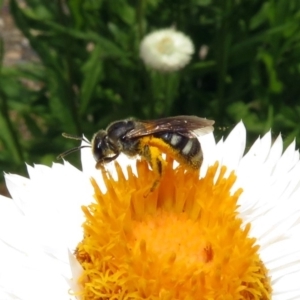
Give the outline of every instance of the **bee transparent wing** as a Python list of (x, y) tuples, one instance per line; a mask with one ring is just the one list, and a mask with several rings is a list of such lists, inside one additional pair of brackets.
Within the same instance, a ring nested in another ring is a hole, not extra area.
[(206, 134), (213, 131), (213, 127), (214, 121), (199, 117), (195, 116), (186, 116), (178, 116), (159, 119), (155, 120), (145, 121), (137, 121), (138, 126), (134, 129), (128, 132), (126, 135), (127, 138), (132, 138), (150, 135), (157, 133), (170, 132), (175, 132), (190, 138), (195, 137), (198, 133), (202, 135)]
[(214, 127), (212, 126), (208, 126), (206, 127), (200, 128), (196, 130), (193, 130), (194, 137), (195, 136), (197, 137), (205, 135), (214, 131)]

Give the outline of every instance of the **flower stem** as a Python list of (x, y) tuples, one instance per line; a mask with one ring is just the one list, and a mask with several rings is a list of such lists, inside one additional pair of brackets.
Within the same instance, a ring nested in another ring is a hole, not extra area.
[(143, 21), (145, 6), (145, 1), (143, 0), (139, 0), (137, 6), (136, 12), (136, 16), (138, 27), (138, 37), (139, 41), (141, 40), (144, 35), (144, 30)]

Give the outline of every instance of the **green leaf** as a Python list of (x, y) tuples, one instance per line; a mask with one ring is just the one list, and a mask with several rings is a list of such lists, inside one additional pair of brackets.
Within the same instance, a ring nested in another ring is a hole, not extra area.
[(269, 53), (265, 51), (260, 51), (258, 55), (258, 59), (263, 61), (266, 67), (267, 72), (269, 76), (268, 78), (269, 80), (269, 90), (274, 93), (279, 93), (281, 92), (283, 88), (283, 83), (278, 80), (273, 58), (270, 53)]
[(102, 78), (103, 67), (101, 59), (103, 51), (101, 45), (97, 44), (94, 49), (91, 53), (89, 60), (84, 64), (82, 68), (83, 76), (83, 80), (81, 88), (80, 101), (80, 110), (81, 116), (85, 114), (94, 92), (97, 85), (101, 80)]

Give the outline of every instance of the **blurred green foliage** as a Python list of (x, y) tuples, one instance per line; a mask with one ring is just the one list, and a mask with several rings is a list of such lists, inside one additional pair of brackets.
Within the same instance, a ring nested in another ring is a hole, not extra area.
[[(216, 126), (231, 126), (242, 119), (247, 127), (250, 140), (272, 128), (275, 137), (280, 131), (289, 143), (295, 136), (300, 142), (300, 1), (296, 0), (152, 0), (27, 0), (25, 6), (20, 7), (17, 0), (10, 0), (10, 9), (17, 25), (29, 41), (31, 46), (38, 55), (40, 62), (23, 64), (13, 68), (1, 66), (0, 75), (0, 161), (1, 169), (7, 172), (25, 172), (24, 162), (52, 164), (58, 154), (75, 145), (75, 141), (67, 140), (60, 136), (62, 132), (80, 135), (84, 133), (89, 139), (96, 130), (107, 126), (110, 121), (134, 116), (145, 120), (169, 115), (192, 114), (216, 120)], [(190, 64), (176, 73), (162, 74), (147, 69), (139, 57), (139, 44), (144, 35), (154, 30), (173, 26), (191, 37), (197, 49)], [(208, 49), (207, 57), (201, 59), (198, 52), (204, 47)], [(0, 59), (3, 60), (3, 42), (0, 46)], [(68, 160), (78, 159), (78, 155), (70, 156)]]

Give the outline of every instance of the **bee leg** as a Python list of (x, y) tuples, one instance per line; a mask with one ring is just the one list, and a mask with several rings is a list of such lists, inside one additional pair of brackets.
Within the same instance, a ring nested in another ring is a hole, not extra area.
[(106, 157), (96, 162), (96, 169), (101, 169), (99, 170), (105, 171), (105, 164), (106, 164), (116, 159), (119, 155), (119, 153), (115, 154), (114, 156)]
[(96, 166), (96, 169), (101, 171), (103, 176), (105, 173), (107, 176), (108, 172), (105, 167), (105, 165), (101, 162), (102, 163), (98, 162), (97, 161), (95, 168)]
[(158, 148), (154, 147), (150, 147), (149, 145), (145, 145), (143, 149), (143, 151), (142, 155), (149, 163), (151, 167), (157, 178), (155, 180), (149, 192), (145, 197), (146, 197), (157, 188), (157, 187), (160, 182), (161, 177), (163, 173), (166, 162), (162, 159), (161, 152)]

